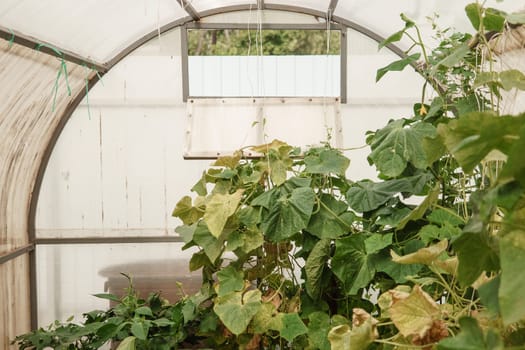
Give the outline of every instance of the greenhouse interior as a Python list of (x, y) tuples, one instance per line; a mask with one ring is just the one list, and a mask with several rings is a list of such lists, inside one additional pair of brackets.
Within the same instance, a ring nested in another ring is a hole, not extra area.
[(317, 349), (321, 350), (398, 349), (525, 349), (525, 157), (525, 2), (516, 0), (396, 1), (367, 0), (91, 0), (77, 1), (1, 0), (0, 7), (0, 349), (246, 349)]

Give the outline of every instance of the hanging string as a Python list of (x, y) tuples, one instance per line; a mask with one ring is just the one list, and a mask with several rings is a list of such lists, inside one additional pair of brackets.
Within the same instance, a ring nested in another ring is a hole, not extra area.
[(72, 91), (69, 83), (67, 67), (66, 62), (63, 56), (63, 53), (54, 47), (50, 45), (42, 43), (40, 43), (36, 46), (36, 50), (39, 51), (44, 47), (49, 49), (53, 51), (61, 61), (60, 67), (57, 73), (53, 90), (54, 91), (52, 108), (52, 112), (56, 111), (55, 110), (56, 104), (56, 97), (57, 97), (59, 81), (62, 74), (64, 74), (64, 79), (65, 79), (68, 96), (71, 96)]
[(326, 135), (326, 141), (329, 145), (332, 137), (332, 131), (328, 124), (327, 110), (328, 88), (328, 81), (330, 74), (330, 51), (331, 31), (332, 11), (330, 8), (326, 13), (326, 44), (325, 67), (325, 71), (324, 88), (322, 101), (323, 113), (323, 118)]

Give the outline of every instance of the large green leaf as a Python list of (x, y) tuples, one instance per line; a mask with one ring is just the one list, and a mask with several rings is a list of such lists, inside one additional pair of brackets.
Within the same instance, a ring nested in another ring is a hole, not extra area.
[(267, 213), (263, 214), (261, 229), (269, 240), (276, 242), (288, 239), (301, 230), (306, 228), (310, 219), (315, 201), (315, 194), (311, 188), (296, 188), (289, 194), (285, 192), (273, 201)]
[(207, 204), (204, 216), (204, 218), (209, 230), (214, 237), (218, 238), (221, 234), (228, 219), (236, 210), (241, 200), (243, 191), (238, 189), (235, 193), (229, 194), (223, 194), (215, 193), (211, 195)]
[(485, 30), (489, 31), (502, 32), (505, 27), (506, 13), (496, 9), (492, 8), (486, 8), (484, 15), (483, 22)]
[(400, 60), (393, 62), (386, 66), (377, 70), (376, 77), (376, 82), (378, 82), (387, 72), (392, 71), (402, 71), (406, 66), (411, 64), (415, 62), (420, 58), (421, 54), (419, 53), (415, 53)]
[(424, 169), (430, 165), (423, 143), (424, 138), (433, 138), (437, 135), (435, 127), (432, 124), (424, 122), (419, 122), (405, 127), (406, 120), (401, 119), (390, 121), (387, 126), (377, 132), (370, 141), (372, 151), (369, 156), (369, 161), (373, 162), (381, 173), (389, 177), (397, 177), (403, 172), (409, 162), (417, 168)]
[(314, 247), (310, 253), (306, 261), (305, 266), (306, 279), (305, 283), (306, 287), (306, 291), (310, 297), (314, 300), (318, 298), (324, 288), (322, 285), (322, 278), (323, 274), (327, 268), (327, 263), (330, 258), (330, 253), (331, 239), (321, 239)]
[(466, 172), (472, 171), (491, 151), (496, 150), (508, 154), (514, 142), (518, 139), (520, 130), (525, 120), (525, 115), (516, 116), (498, 116), (490, 112), (480, 112), (478, 113), (471, 113), (451, 121), (447, 124), (440, 124), (438, 127), (438, 132), (443, 139), (446, 146)]
[[(501, 275), (498, 276), (480, 286), (478, 289), (478, 293), (480, 297), (481, 302), (487, 309), (491, 316), (496, 317), (500, 316), (500, 309), (498, 293), (499, 293), (501, 280)], [(516, 293), (513, 294), (516, 295)]]
[(261, 306), (261, 293), (258, 289), (245, 292), (235, 292), (216, 298), (213, 309), (223, 323), (233, 334), (238, 335), (244, 332), (250, 322)]
[(458, 256), (459, 261), (458, 272), (458, 280), (465, 286), (471, 285), (484, 271), (488, 272), (497, 271), (499, 268), (499, 261), (498, 248), (493, 239), (483, 232), (479, 233), (464, 232), (460, 237), (453, 242), (453, 246)]
[(217, 277), (219, 281), (217, 291), (218, 296), (223, 296), (231, 292), (236, 291), (241, 291), (244, 286), (244, 274), (242, 270), (239, 270), (230, 265), (224, 268), (217, 272)]
[(227, 243), (226, 249), (230, 251), (234, 251), (237, 253), (241, 253), (246, 254), (263, 245), (264, 241), (264, 236), (260, 231), (256, 230), (239, 230), (231, 233), (228, 238)]
[(395, 194), (403, 192), (412, 194), (420, 192), (425, 184), (430, 180), (431, 176), (430, 174), (422, 174), (420, 175), (397, 179), (393, 179), (377, 183), (367, 180), (357, 182), (348, 191), (346, 195), (346, 199), (351, 208), (359, 212), (367, 212), (378, 208), (390, 200)]
[(392, 239), (393, 235), (392, 233), (382, 234), (376, 233), (365, 239), (364, 243), (365, 245), (365, 250), (367, 254), (371, 254), (379, 251), (382, 249), (387, 247), (392, 244)]
[(304, 159), (305, 165), (306, 165), (305, 170), (306, 172), (314, 174), (323, 174), (327, 175), (331, 174), (335, 174), (344, 176), (348, 167), (351, 161), (343, 155), (337, 150), (332, 149), (325, 149), (317, 153), (310, 152)]
[(280, 335), (289, 342), (293, 341), (297, 336), (307, 333), (308, 329), (303, 322), (297, 313), (284, 313), (281, 318), (282, 322), (282, 328), (280, 331)]
[(307, 227), (307, 231), (321, 239), (326, 238), (332, 238), (334, 239), (346, 233), (351, 229), (351, 225), (354, 218), (353, 214), (347, 211), (348, 207), (347, 204), (334, 198), (332, 195), (326, 194), (322, 194), (319, 198), (319, 209), (312, 215)]
[(343, 284), (346, 293), (353, 296), (359, 289), (367, 286), (375, 275), (375, 266), (374, 261), (378, 258), (374, 255), (368, 255), (366, 251), (365, 241), (367, 237), (363, 234), (354, 234), (350, 236), (342, 238), (336, 241), (336, 250), (331, 262), (332, 270), (335, 275), (340, 279)]
[(307, 333), (311, 342), (320, 350), (330, 350), (330, 343), (328, 339), (328, 334), (331, 327), (330, 317), (324, 312), (317, 311), (312, 313), (308, 316), (309, 320), (308, 329)]
[(525, 320), (525, 305), (521, 292), (525, 290), (525, 276), (523, 272), (525, 269), (525, 231), (521, 230), (516, 230), (507, 234), (500, 240), (501, 268), (501, 283), (499, 293), (499, 302), (502, 316), (505, 324), (510, 324), (521, 320)]

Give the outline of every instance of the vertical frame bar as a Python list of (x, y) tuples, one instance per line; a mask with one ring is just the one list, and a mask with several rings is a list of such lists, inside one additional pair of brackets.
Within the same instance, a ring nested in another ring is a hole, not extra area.
[(341, 26), (340, 39), (340, 64), (341, 62), (340, 71), (340, 89), (341, 103), (347, 103), (347, 76), (348, 54), (347, 46), (348, 42), (347, 37), (347, 26)]
[(182, 24), (180, 32), (181, 34), (181, 55), (182, 77), (182, 91), (183, 97), (182, 95), (183, 102), (187, 102), (189, 95), (189, 73), (188, 68), (189, 70), (188, 63), (188, 39), (187, 26)]

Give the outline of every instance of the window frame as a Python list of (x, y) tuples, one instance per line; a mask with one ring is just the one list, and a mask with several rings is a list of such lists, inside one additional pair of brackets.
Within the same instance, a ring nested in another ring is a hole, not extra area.
[[(265, 30), (324, 30), (328, 27), (326, 23), (306, 23), (302, 24), (298, 23), (268, 23), (264, 24), (250, 23), (212, 23), (190, 22), (181, 26), (181, 43), (182, 87), (182, 98), (183, 102), (187, 102), (192, 99), (219, 98), (225, 99), (232, 98), (251, 98), (242, 96), (191, 96), (189, 90), (189, 67), (188, 63), (189, 59), (188, 44), (188, 30), (201, 29), (217, 30), (226, 29), (243, 29), (256, 30), (260, 29)], [(340, 95), (336, 98), (340, 99), (340, 103), (345, 104), (347, 100), (347, 27), (337, 23), (330, 23), (330, 30), (336, 30), (340, 31)], [(253, 96), (257, 98), (271, 97), (282, 98), (296, 98), (288, 96)], [(297, 96), (297, 98), (308, 98), (313, 96)]]

